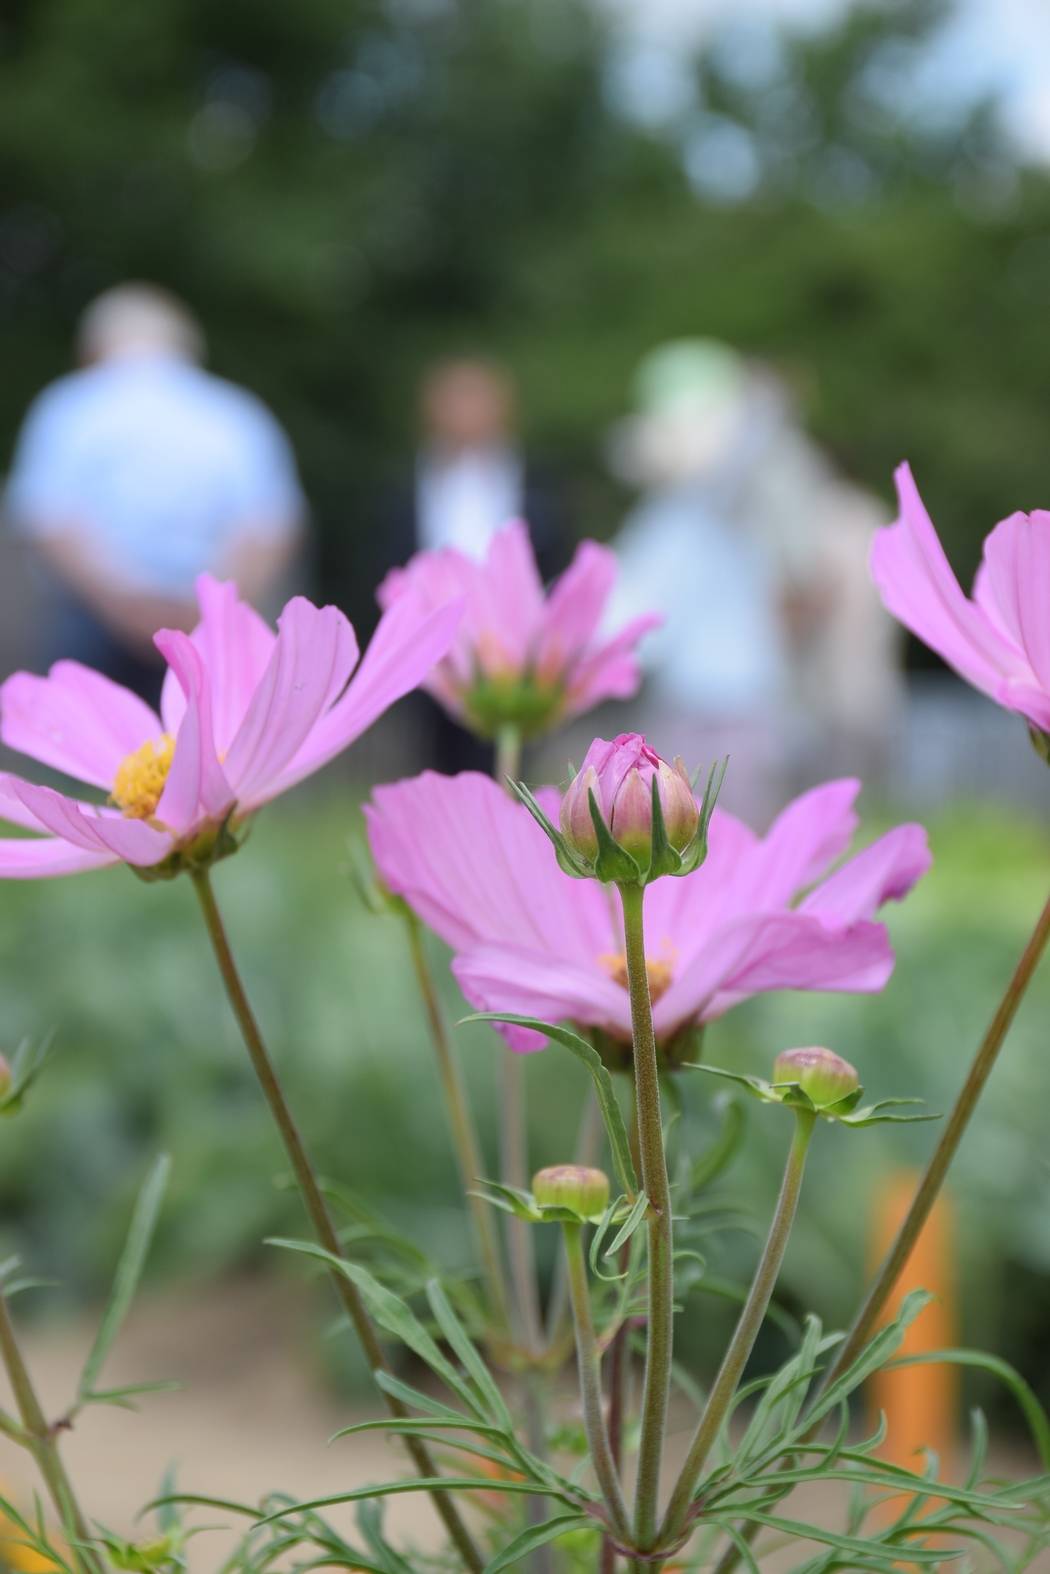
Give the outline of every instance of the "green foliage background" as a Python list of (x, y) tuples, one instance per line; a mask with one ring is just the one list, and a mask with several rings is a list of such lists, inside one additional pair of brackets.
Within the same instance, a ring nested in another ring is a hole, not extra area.
[[(121, 870), (71, 880), (0, 885), (5, 1035), (55, 1029), (54, 1059), (21, 1115), (0, 1132), (0, 1187), (7, 1221), (1, 1244), (80, 1295), (103, 1291), (135, 1192), (156, 1151), (173, 1153), (173, 1175), (150, 1268), (155, 1280), (210, 1283), (235, 1266), (278, 1265), (260, 1243), (265, 1235), (301, 1233), (296, 1199), (276, 1185), (283, 1161), (228, 1011), (187, 882), (146, 886)], [(470, 1246), (430, 1048), (400, 925), (365, 911), (351, 877), (349, 844), (359, 833), (357, 795), (349, 788), (304, 795), (263, 815), (245, 852), (217, 870), (216, 885), (251, 995), (321, 1166), (454, 1270), (468, 1267)], [(1040, 905), (1050, 847), (1044, 828), (977, 809), (941, 814), (930, 827), (936, 870), (889, 919), (899, 959), (893, 979), (880, 997), (775, 995), (739, 1007), (705, 1035), (707, 1059), (764, 1075), (784, 1044), (829, 1043), (859, 1066), (870, 1097), (917, 1095), (946, 1110)], [(992, 1344), (1050, 1394), (1042, 1345), (1050, 1265), (1045, 1130), (1050, 1084), (1043, 1029), (1050, 1007), (1050, 976), (1038, 975), (952, 1175), (964, 1339)], [(820, 1131), (780, 1294), (789, 1311), (815, 1310), (831, 1325), (848, 1317), (861, 1282), (880, 1182), (898, 1165), (922, 1163), (936, 1127)], [(527, 1062), (534, 1164), (563, 1161), (573, 1147), (587, 1076), (553, 1046)], [(788, 1134), (783, 1112), (749, 1106), (748, 1145), (718, 1190), (762, 1224), (772, 1206)], [(499, 1042), (487, 1027), (470, 1026), (454, 1034), (494, 1169)], [(714, 1358), (732, 1313), (729, 1305), (695, 1296), (681, 1322), (683, 1349)], [(685, 1120), (678, 1139), (697, 1154), (714, 1131), (711, 1081), (684, 1075)], [(715, 1273), (745, 1280), (758, 1246), (752, 1236), (733, 1234), (703, 1244)], [(432, 941), (431, 952), (450, 1021), (467, 1009), (446, 969), (444, 949)], [(540, 1252), (554, 1250), (554, 1231), (540, 1231)]]

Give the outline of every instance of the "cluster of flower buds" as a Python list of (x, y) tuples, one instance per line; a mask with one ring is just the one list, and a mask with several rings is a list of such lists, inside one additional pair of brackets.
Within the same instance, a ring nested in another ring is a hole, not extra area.
[(559, 828), (553, 825), (524, 784), (511, 784), (552, 841), (563, 871), (577, 878), (594, 878), (606, 883), (643, 886), (664, 875), (686, 875), (699, 867), (707, 853), (707, 831), (726, 766), (712, 768), (702, 802), (698, 805), (692, 785), (680, 759), (670, 766), (637, 734), (623, 734), (611, 741), (596, 738), (562, 799)]

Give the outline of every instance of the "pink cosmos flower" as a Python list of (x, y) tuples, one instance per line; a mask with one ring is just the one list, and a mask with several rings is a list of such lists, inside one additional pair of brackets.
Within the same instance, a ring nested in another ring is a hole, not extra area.
[[(682, 1029), (714, 1019), (748, 995), (780, 989), (875, 992), (885, 985), (895, 961), (886, 930), (873, 916), (884, 901), (904, 897), (931, 864), (922, 826), (901, 825), (829, 874), (856, 830), (857, 781), (840, 779), (795, 799), (762, 838), (733, 816), (716, 808), (710, 825), (708, 860), (690, 876), (656, 881), (646, 892), (646, 937), (655, 1029), (665, 1046)], [(472, 1006), (592, 1027), (629, 1044), (631, 1028), (622, 933), (616, 901), (598, 882), (572, 879), (560, 870), (540, 826), (491, 779), (471, 772), (451, 778), (430, 773), (377, 789), (366, 811), (371, 848), (381, 877), (456, 952), (452, 969)], [(531, 1030), (510, 1028), (507, 1041), (520, 1050), (541, 1048), (544, 1041)], [(537, 795), (547, 814), (556, 821), (559, 795), (548, 788)]]
[(965, 596), (947, 560), (906, 463), (895, 472), (900, 512), (897, 522), (877, 532), (871, 555), (872, 576), (888, 610), (970, 683), (1008, 709), (1021, 714), (1038, 729), (1050, 731), (1050, 512), (1014, 513), (999, 523), (986, 540), (971, 599)]
[(434, 611), (406, 597), (384, 617), (353, 678), (359, 652), (352, 628), (341, 611), (296, 597), (283, 609), (276, 636), (253, 609), (239, 600), (234, 586), (203, 575), (196, 585), (202, 619), (192, 635), (166, 630), (154, 639), (168, 663), (159, 716), (136, 695), (77, 662), (59, 661), (45, 678), (19, 671), (0, 686), (0, 736), (6, 745), (104, 792), (109, 803), (88, 802), (0, 772), (0, 819), (41, 834), (34, 838), (0, 839), (0, 876), (23, 878), (65, 874), (121, 862), (150, 869), (217, 830), (231, 814), (237, 822), (332, 759), (419, 681), (448, 648), (462, 609), (451, 602)]
[(636, 618), (608, 640), (598, 637), (598, 627), (617, 575), (616, 559), (610, 550), (591, 541), (582, 542), (568, 568), (545, 596), (525, 523), (513, 520), (494, 535), (483, 563), (452, 549), (419, 553), (404, 568), (391, 571), (376, 592), (381, 607), (390, 608), (405, 594), (413, 593), (434, 608), (452, 597), (463, 597), (466, 609), (454, 643), (423, 684), (455, 718), (489, 737), (505, 722), (515, 723), (526, 736), (543, 731), (610, 698), (627, 698), (636, 691), (640, 680), (635, 648), (643, 635), (661, 621), (657, 614)]

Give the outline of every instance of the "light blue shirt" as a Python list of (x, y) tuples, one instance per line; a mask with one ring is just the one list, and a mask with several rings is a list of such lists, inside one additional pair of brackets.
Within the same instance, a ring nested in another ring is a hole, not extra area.
[(718, 516), (704, 487), (686, 484), (648, 497), (632, 511), (614, 545), (621, 570), (608, 615), (610, 623), (652, 610), (662, 613), (665, 623), (648, 637), (642, 652), (652, 691), (659, 701), (683, 712), (736, 720), (762, 714), (778, 702), (784, 664), (772, 566), (761, 542), (740, 522)]
[(125, 581), (151, 591), (179, 594), (190, 591), (197, 573), (218, 567), (233, 539), (250, 535), (273, 540), (292, 533), (303, 513), (304, 502), (290, 445), (270, 411), (251, 394), (173, 356), (137, 354), (120, 357), (64, 377), (43, 391), (29, 410), (19, 441), (6, 494), (6, 510), (16, 529), (33, 538), (80, 529)]

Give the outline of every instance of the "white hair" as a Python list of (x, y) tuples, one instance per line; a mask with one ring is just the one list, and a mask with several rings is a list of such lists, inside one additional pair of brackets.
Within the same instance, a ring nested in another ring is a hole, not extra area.
[(128, 283), (112, 288), (96, 298), (83, 312), (78, 326), (77, 345), (82, 361), (96, 361), (129, 352), (148, 351), (168, 352), (194, 361), (202, 358), (205, 346), (202, 332), (191, 312), (174, 296), (158, 287), (140, 283)]

